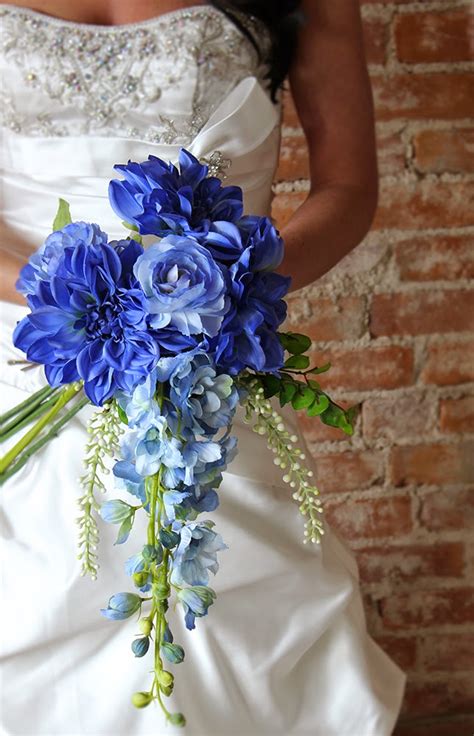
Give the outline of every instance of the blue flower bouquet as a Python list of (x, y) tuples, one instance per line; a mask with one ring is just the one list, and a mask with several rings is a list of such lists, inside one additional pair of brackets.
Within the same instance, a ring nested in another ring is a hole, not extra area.
[[(275, 272), (283, 257), (283, 241), (269, 218), (244, 214), (241, 188), (223, 185), (219, 177), (209, 175), (209, 167), (182, 147), (178, 167), (151, 155), (147, 161), (115, 166), (124, 178), (110, 181), (109, 202), (126, 227), (127, 237), (112, 242), (97, 224), (71, 221), (68, 204), (61, 199), (51, 235), (22, 269), (16, 287), (26, 298), (30, 312), (15, 326), (13, 345), (25, 352), (27, 363), (43, 365), (48, 385), (1, 417), (1, 436), (5, 440), (20, 431), (20, 438), (0, 461), (1, 481), (11, 477), (88, 403), (98, 407), (90, 420), (80, 503), (78, 556), (84, 573), (97, 578), (98, 519), (118, 527), (116, 544), (126, 543), (138, 512), (147, 514), (147, 538), (125, 565), (136, 591), (115, 593), (100, 613), (114, 621), (137, 615), (141, 635), (130, 644), (135, 657), (145, 657), (153, 641), (153, 680), (148, 690), (134, 693), (131, 702), (140, 709), (157, 700), (171, 724), (185, 725), (183, 713), (169, 713), (162, 699), (173, 691), (174, 677), (166, 666), (184, 661), (184, 646), (175, 642), (166, 617), (171, 596), (181, 603), (187, 629), (194, 630), (196, 617), (205, 616), (217, 596), (208, 581), (218, 571), (217, 553), (227, 547), (211, 519), (199, 517), (216, 509), (223, 473), (238, 451), (231, 427), (238, 404), (245, 409), (245, 420), (266, 439), (304, 517), (304, 541), (318, 542), (323, 531), (320, 501), (302, 452), (270, 400), (272, 396), (351, 435), (356, 408), (346, 411), (333, 402), (314, 377), (330, 367), (311, 367), (307, 354), (311, 340), (302, 334), (278, 331), (287, 313), (285, 299), (291, 279)], [(126, 491), (129, 502), (119, 499), (97, 502), (96, 491), (106, 491), (104, 471), (110, 461), (116, 487)]]

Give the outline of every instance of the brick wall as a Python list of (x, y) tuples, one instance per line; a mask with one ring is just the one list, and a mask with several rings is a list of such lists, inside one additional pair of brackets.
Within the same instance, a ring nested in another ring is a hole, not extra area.
[[(314, 339), (314, 356), (334, 364), (323, 383), (343, 402), (363, 402), (355, 436), (351, 440), (311, 419), (302, 419), (306, 436), (317, 462), (327, 518), (357, 554), (371, 633), (408, 674), (407, 692), (396, 736), (471, 736), (474, 731), (474, 589), (473, 585), (474, 471), (474, 291), (470, 280), (474, 272), (474, 81), (472, 57), (474, 42), (474, 12), (469, 18), (469, 3), (444, 0), (419, 2), (362, 0), (367, 52), (376, 106), (381, 184), (380, 205), (368, 238), (326, 277), (291, 297), (289, 328), (306, 332)], [(308, 171), (305, 141), (291, 99), (287, 94), (280, 165), (275, 183), (274, 217), (281, 228), (307, 194)]]

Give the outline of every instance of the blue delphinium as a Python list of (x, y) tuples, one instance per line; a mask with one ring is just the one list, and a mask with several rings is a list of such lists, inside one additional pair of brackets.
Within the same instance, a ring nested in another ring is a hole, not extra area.
[(216, 553), (220, 550), (229, 548), (223, 541), (221, 535), (213, 530), (214, 522), (210, 520), (199, 522), (187, 522), (180, 531), (180, 541), (173, 560), (170, 581), (176, 585), (207, 585), (209, 578), (209, 572), (217, 573), (219, 566)]
[(184, 588), (178, 591), (177, 596), (178, 600), (182, 603), (185, 613), (185, 621), (186, 627), (190, 630), (195, 629), (195, 618), (207, 615), (208, 609), (214, 602), (216, 595), (212, 588), (205, 586), (198, 585)]
[(181, 147), (179, 154), (179, 169), (171, 163), (150, 155), (147, 161), (139, 163), (129, 161), (127, 165), (117, 165), (113, 167), (124, 176), (124, 180), (111, 180), (109, 187), (109, 199), (113, 209), (126, 222), (137, 227), (142, 234), (153, 234), (162, 237), (171, 233), (179, 235), (195, 235), (199, 238), (208, 232), (212, 223), (216, 221), (236, 222), (243, 215), (243, 203), (242, 188), (235, 186), (223, 186), (219, 178), (208, 176), (209, 167), (201, 163), (188, 151)]
[(239, 396), (232, 377), (224, 373), (218, 374), (210, 356), (202, 351), (184, 357), (170, 376), (170, 399), (172, 406), (179, 411), (181, 425), (196, 434), (214, 435), (219, 428), (226, 427), (232, 422)]
[(159, 347), (147, 329), (147, 307), (146, 298), (133, 273), (133, 265), (144, 249), (132, 239), (113, 243), (86, 244), (82, 241), (65, 247), (56, 262), (54, 274), (47, 280), (39, 280), (35, 294), (27, 296), (31, 312), (17, 324), (13, 337), (14, 345), (24, 351), (30, 361), (44, 364), (48, 383), (55, 386), (83, 379), (85, 393), (94, 405), (101, 405), (119, 390), (130, 393), (150, 372), (159, 357)]

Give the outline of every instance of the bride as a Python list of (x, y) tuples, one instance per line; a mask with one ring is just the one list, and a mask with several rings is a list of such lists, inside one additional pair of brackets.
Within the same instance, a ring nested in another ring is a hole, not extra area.
[[(150, 153), (175, 163), (183, 145), (227, 183), (242, 186), (246, 213), (269, 215), (281, 133), (281, 85), (287, 74), (308, 145), (311, 185), (308, 197), (281, 232), (287, 249), (279, 271), (292, 277), (293, 291), (319, 278), (361, 240), (369, 228), (376, 201), (377, 179), (370, 90), (363, 55), (358, 0), (233, 0), (195, 3), (172, 0), (39, 0), (31, 2), (0, 3), (3, 46), (0, 56), (2, 79), (2, 293), (1, 412), (22, 400), (45, 383), (41, 369), (24, 370), (10, 359), (23, 357), (11, 346), (11, 332), (27, 308), (14, 287), (20, 266), (49, 234), (59, 195), (69, 201), (73, 219), (97, 222), (113, 237), (124, 236), (106, 198), (114, 164), (145, 160)], [(185, 629), (181, 610), (170, 611), (173, 632), (187, 650), (168, 707), (186, 714), (185, 734), (208, 736), (388, 736), (393, 730), (403, 697), (405, 675), (367, 633), (354, 556), (328, 526), (321, 545), (303, 545), (301, 516), (263, 438), (254, 434), (238, 412), (234, 426), (240, 452), (224, 475), (214, 520), (227, 545), (212, 585), (218, 595), (209, 615), (191, 632)], [(122, 567), (131, 550), (113, 546), (115, 531), (104, 524), (101, 529), (99, 580), (81, 577), (81, 565), (76, 556), (77, 510), (86, 419), (81, 415), (5, 484), (1, 492), (2, 616), (0, 707), (2, 733), (53, 736), (157, 736), (171, 733), (159, 709), (135, 710), (129, 697), (149, 680), (149, 664), (130, 653), (131, 625), (117, 625), (98, 614), (111, 595), (128, 584)], [(304, 448), (292, 409), (281, 410)], [(137, 522), (133, 534), (145, 533)]]

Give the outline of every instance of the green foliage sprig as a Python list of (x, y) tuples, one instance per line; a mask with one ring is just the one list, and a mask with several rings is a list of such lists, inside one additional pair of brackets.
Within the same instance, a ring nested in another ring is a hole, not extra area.
[(316, 380), (310, 376), (319, 375), (328, 371), (331, 366), (330, 362), (320, 367), (310, 365), (310, 357), (304, 354), (311, 346), (311, 340), (307, 335), (291, 332), (278, 333), (281, 344), (289, 355), (280, 371), (280, 377), (270, 374), (256, 374), (264, 391), (265, 398), (278, 397), (281, 408), (289, 403), (297, 410), (306, 410), (306, 414), (311, 417), (318, 416), (324, 424), (338, 428), (348, 435), (353, 435), (355, 423), (359, 409), (359, 404), (346, 410), (333, 401)]

